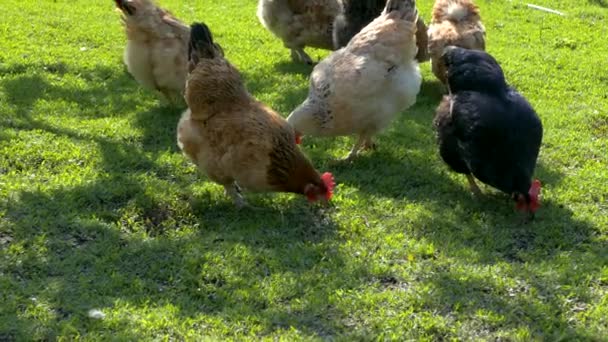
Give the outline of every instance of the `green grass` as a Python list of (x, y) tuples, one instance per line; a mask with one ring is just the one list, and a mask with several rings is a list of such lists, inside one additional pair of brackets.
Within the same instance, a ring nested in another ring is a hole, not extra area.
[[(306, 139), (303, 147), (321, 171), (331, 169), (339, 184), (331, 208), (310, 207), (303, 198), (287, 195), (246, 195), (251, 203), (264, 209), (259, 212), (237, 211), (219, 186), (205, 180), (177, 149), (175, 132), (180, 110), (162, 105), (152, 93), (142, 90), (126, 72), (121, 60), (125, 38), (112, 1), (32, 1), (2, 0), (0, 34), (0, 340), (30, 340), (241, 339), (438, 340), (602, 340), (608, 336), (608, 54), (606, 1), (538, 0), (534, 3), (567, 12), (563, 17), (526, 8), (524, 1), (478, 1), (488, 33), (488, 50), (502, 63), (509, 81), (531, 101), (544, 122), (545, 136), (536, 175), (544, 182), (544, 203), (534, 223), (521, 226), (508, 197), (486, 187), (481, 201), (469, 196), (464, 177), (449, 172), (438, 156), (430, 121), (442, 93), (427, 64), (421, 66), (425, 79), (417, 105), (401, 115), (378, 140), (379, 150), (362, 156), (353, 165), (329, 168), (328, 160), (345, 154), (353, 139)], [(241, 70), (252, 94), (285, 115), (306, 97), (309, 67), (292, 64), (287, 49), (257, 22), (254, 0), (190, 1), (165, 0), (160, 2), (185, 21), (203, 20), (209, 24), (230, 60)], [(421, 0), (418, 7), (425, 20), (430, 18), (431, 0)], [(106, 317), (98, 320), (87, 317), (88, 310), (100, 309)], [(308, 50), (316, 60), (328, 52)]]

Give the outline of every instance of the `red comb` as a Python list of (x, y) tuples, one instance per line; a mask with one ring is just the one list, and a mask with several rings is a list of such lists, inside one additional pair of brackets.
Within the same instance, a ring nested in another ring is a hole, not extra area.
[(522, 196), (517, 202), (516, 205), (517, 210), (524, 211), (528, 210), (533, 213), (537, 211), (540, 206), (541, 183), (537, 178), (532, 183), (528, 192), (529, 198), (530, 196), (530, 201), (529, 205), (524, 201)]
[(333, 190), (335, 186), (335, 182), (332, 174), (328, 172), (322, 174), (321, 178), (325, 185), (327, 189), (326, 196), (326, 200), (330, 200), (333, 194)]
[(298, 133), (295, 133), (295, 143), (299, 145), (300, 143), (301, 145), (302, 139), (302, 135)]

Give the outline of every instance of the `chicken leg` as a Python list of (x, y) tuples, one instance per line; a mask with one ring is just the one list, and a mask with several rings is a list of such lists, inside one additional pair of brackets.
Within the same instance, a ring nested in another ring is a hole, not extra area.
[(293, 61), (298, 62), (302, 62), (306, 64), (310, 65), (314, 64), (310, 56), (306, 53), (302, 47), (299, 48), (291, 48), (291, 57)]
[(235, 204), (235, 205), (238, 209), (242, 209), (248, 206), (248, 204), (244, 198), (243, 198), (241, 190), (235, 182), (233, 182), (228, 185), (224, 185), (225, 189), (225, 193), (230, 197), (231, 197)]
[(166, 102), (173, 106), (180, 106), (184, 105), (184, 101), (183, 96), (179, 91), (175, 91), (165, 87), (161, 87), (157, 89), (160, 93)]
[(373, 141), (371, 137), (368, 137), (365, 141), (363, 146), (362, 149), (364, 150), (368, 150), (375, 151), (377, 147), (377, 144)]
[(473, 176), (474, 175), (468, 174), (467, 173), (467, 178), (470, 188), (471, 192), (477, 197), (482, 195), (481, 191), (477, 185)]
[(357, 141), (350, 151), (348, 155), (344, 158), (335, 160), (331, 164), (346, 163), (350, 162), (353, 160), (357, 157), (359, 151), (363, 148), (367, 147), (367, 144), (373, 144), (370, 137), (364, 136), (365, 135), (360, 135)]

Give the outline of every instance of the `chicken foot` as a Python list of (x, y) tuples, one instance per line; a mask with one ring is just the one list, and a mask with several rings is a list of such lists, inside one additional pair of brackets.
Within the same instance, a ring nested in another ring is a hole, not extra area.
[(359, 152), (363, 149), (370, 148), (372, 149), (375, 148), (375, 145), (371, 139), (371, 137), (360, 135), (357, 141), (350, 151), (348, 155), (344, 158), (335, 160), (332, 164), (345, 163), (351, 162), (353, 160), (357, 157)]
[(314, 64), (310, 56), (305, 52), (303, 48), (299, 47), (301, 48), (291, 48), (291, 57), (293, 61), (298, 62), (302, 62), (306, 64), (310, 65)]
[(239, 187), (235, 182), (232, 182), (232, 183), (228, 185), (224, 185), (225, 189), (225, 193), (230, 197), (231, 197), (237, 208), (240, 209), (244, 208), (248, 206), (248, 204), (242, 195), (241, 189)]
[(368, 150), (375, 151), (377, 148), (377, 144), (373, 141), (371, 137), (368, 137), (365, 141), (363, 146), (362, 149), (364, 150)]
[(165, 101), (169, 104), (175, 106), (180, 106), (184, 104), (184, 102), (183, 95), (178, 92), (172, 90), (167, 88), (158, 88), (157, 90), (159, 91)]
[(476, 183), (474, 178), (473, 175), (469, 174), (466, 175), (469, 184), (470, 190), (475, 196), (480, 196), (482, 195), (481, 191)]

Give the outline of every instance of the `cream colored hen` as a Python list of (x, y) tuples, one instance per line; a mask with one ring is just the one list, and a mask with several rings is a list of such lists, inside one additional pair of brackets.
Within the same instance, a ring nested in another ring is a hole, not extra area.
[(183, 93), (187, 72), (187, 52), (190, 29), (167, 11), (157, 6), (150, 0), (115, 0), (117, 6), (122, 12), (127, 38), (127, 43), (124, 55), (124, 61), (130, 74), (145, 88), (158, 91), (169, 101), (176, 104), (183, 104)]
[(415, 36), (416, 32), (417, 12), (414, 0), (389, 0), (382, 14), (353, 37), (347, 46), (334, 52), (315, 67), (311, 75), (309, 94), (307, 99), (291, 113), (287, 120), (295, 129), (298, 134), (324, 136), (358, 135), (358, 140), (345, 160), (352, 160), (363, 147), (373, 148), (373, 136), (388, 126), (396, 115), (414, 104), (421, 85), (421, 76), (418, 64), (415, 58), (417, 51)]

